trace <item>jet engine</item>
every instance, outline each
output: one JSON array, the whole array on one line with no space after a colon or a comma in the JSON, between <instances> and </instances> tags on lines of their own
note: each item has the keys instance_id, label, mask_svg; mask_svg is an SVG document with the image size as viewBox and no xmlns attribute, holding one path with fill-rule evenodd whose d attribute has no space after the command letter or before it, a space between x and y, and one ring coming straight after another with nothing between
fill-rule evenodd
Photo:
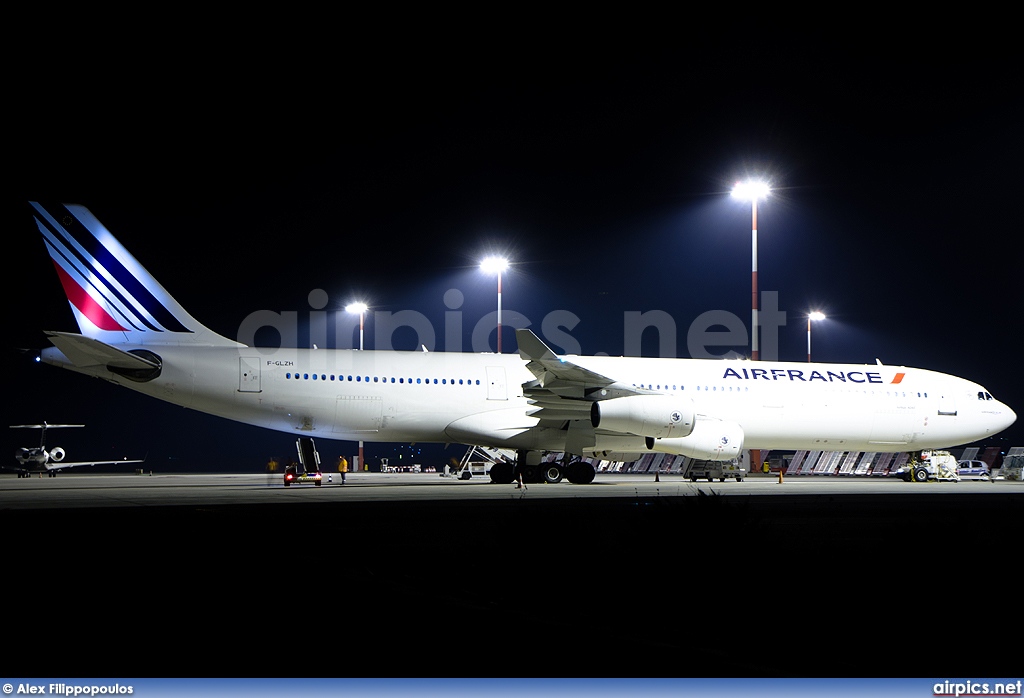
<instances>
[{"instance_id":1,"label":"jet engine","mask_svg":"<svg viewBox=\"0 0 1024 698\"><path fill-rule=\"evenodd\" d=\"M604 430L657 438L674 437L685 437L692 432L695 419L694 407L691 400L669 395L635 395L594 402L591 408L591 422L594 428L600 428Z\"/></svg>"},{"instance_id":2,"label":"jet engine","mask_svg":"<svg viewBox=\"0 0 1024 698\"><path fill-rule=\"evenodd\" d=\"M63 460L66 454L64 448L57 446L59 447L55 447L49 451L49 455L52 460L56 462L59 462Z\"/></svg>"},{"instance_id":3,"label":"jet engine","mask_svg":"<svg viewBox=\"0 0 1024 698\"><path fill-rule=\"evenodd\" d=\"M737 422L703 419L697 421L692 433L682 438L646 438L646 445L649 450L677 455L682 455L701 460L725 461L738 457L743 447L744 435L742 427Z\"/></svg>"}]
</instances>

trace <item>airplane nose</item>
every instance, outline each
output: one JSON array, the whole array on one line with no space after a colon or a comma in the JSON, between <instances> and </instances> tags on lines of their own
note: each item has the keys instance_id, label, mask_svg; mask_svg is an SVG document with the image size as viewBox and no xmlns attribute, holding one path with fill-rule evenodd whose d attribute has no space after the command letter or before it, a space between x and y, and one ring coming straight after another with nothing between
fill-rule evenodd
<instances>
[{"instance_id":1,"label":"airplane nose","mask_svg":"<svg viewBox=\"0 0 1024 698\"><path fill-rule=\"evenodd\" d=\"M998 402L999 409L992 411L988 413L989 422L992 428L991 434L995 434L1005 430L1015 423L1016 419L1016 413L1004 403Z\"/></svg>"}]
</instances>

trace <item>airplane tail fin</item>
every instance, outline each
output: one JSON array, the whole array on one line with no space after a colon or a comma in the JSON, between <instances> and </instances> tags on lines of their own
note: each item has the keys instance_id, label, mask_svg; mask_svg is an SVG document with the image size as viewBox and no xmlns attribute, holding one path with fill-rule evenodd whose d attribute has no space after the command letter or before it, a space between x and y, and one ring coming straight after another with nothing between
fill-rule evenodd
<instances>
[{"instance_id":1,"label":"airplane tail fin","mask_svg":"<svg viewBox=\"0 0 1024 698\"><path fill-rule=\"evenodd\" d=\"M171 296L85 207L77 205L53 205L30 202L34 216L83 336L107 344L240 346L239 343L217 334L194 319Z\"/></svg>"}]
</instances>

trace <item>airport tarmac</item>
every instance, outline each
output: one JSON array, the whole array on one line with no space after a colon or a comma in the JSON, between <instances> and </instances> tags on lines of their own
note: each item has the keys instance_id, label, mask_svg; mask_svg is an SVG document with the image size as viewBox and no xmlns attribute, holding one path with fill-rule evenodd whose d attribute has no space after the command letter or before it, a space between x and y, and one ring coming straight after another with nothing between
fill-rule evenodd
<instances>
[{"instance_id":1,"label":"airport tarmac","mask_svg":"<svg viewBox=\"0 0 1024 698\"><path fill-rule=\"evenodd\" d=\"M742 482L693 482L674 476L600 474L592 485L529 485L525 491L480 480L459 481L433 474L349 474L348 483L283 487L277 475L118 475L69 473L53 478L0 477L0 527L8 603L24 603L37 622L20 624L8 636L25 647L48 647L56 627L73 629L108 650L99 657L64 652L56 664L47 653L17 652L20 675L100 675L381 676L841 676L1014 674L1013 655L986 649L965 657L945 651L958 639L1018 624L1020 523L1024 518L1024 482L906 483L890 480L750 476Z\"/></svg>"},{"instance_id":2,"label":"airport tarmac","mask_svg":"<svg viewBox=\"0 0 1024 698\"><path fill-rule=\"evenodd\" d=\"M305 484L284 487L281 475L249 474L152 474L146 470L143 474L62 473L55 477L18 478L13 474L0 475L0 510L175 506L202 506L358 502L471 501L683 497L708 495L728 497L779 495L808 497L976 495L1024 496L1024 481L979 481L907 483L890 478L859 478L791 476L780 482L778 476L750 475L741 482L733 480L709 482L705 480L694 482L675 474L629 474L601 473L589 486L567 483L527 485L525 489L516 489L513 484L497 485L479 477L464 481L431 473L349 473L344 487L338 474L325 475L321 487Z\"/></svg>"}]
</instances>

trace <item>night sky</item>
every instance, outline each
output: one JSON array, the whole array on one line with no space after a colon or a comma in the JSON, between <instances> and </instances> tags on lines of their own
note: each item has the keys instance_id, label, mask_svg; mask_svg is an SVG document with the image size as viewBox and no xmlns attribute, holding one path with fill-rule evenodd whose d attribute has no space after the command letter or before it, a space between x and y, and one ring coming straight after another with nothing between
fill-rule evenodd
<instances>
[{"instance_id":1,"label":"night sky","mask_svg":"<svg viewBox=\"0 0 1024 698\"><path fill-rule=\"evenodd\" d=\"M626 312L664 311L676 323L675 354L689 357L687 331L702 312L722 311L750 323L751 207L728 197L736 180L762 175L775 189L758 210L759 284L787 315L777 340L779 360L806 360L806 312L818 308L829 316L812 330L814 360L916 366L970 378L1024 415L1024 378L1015 362L1020 355L1019 165L1023 158L1019 65L995 42L971 53L930 33L817 40L750 29L703 37L694 25L674 39L499 35L424 35L414 43L380 29L327 31L272 42L269 25L230 41L205 30L131 36L106 28L97 43L74 31L49 40L55 53L25 55L14 80L4 209L13 314L7 376L8 422L82 422L88 427L56 435L73 460L149 455L146 467L261 471L269 456L291 457L294 438L189 411L86 377L26 361L17 349L46 347L43 330L76 331L74 320L26 204L28 200L85 204L197 320L233 338L246 316L258 310L297 311L304 322L296 343L309 347L310 292L326 291L329 318L358 298L377 312L418 311L436 331L435 351L445 350L445 311L461 312L463 351L473 350L472 330L496 305L496 281L476 268L483 255L500 251L514 263L503 279L503 319L507 327L520 312L538 332L546 316L579 318L563 351L624 353ZM367 458L402 455L438 467L465 449L429 449L419 456L396 444L367 445ZM317 441L325 463L355 451L353 443ZM1024 426L1019 422L990 445L1024 445ZM391 335L394 349L414 350L419 339L407 328ZM646 333L640 347L644 356L659 356L657 336ZM330 333L328 346L350 347L358 338ZM5 429L10 452L30 435ZM375 347L373 317L367 322L366 349ZM507 328L502 350L515 352L514 334ZM461 303L444 304L451 288L461 292ZM750 351L742 342L711 351Z\"/></svg>"}]
</instances>

